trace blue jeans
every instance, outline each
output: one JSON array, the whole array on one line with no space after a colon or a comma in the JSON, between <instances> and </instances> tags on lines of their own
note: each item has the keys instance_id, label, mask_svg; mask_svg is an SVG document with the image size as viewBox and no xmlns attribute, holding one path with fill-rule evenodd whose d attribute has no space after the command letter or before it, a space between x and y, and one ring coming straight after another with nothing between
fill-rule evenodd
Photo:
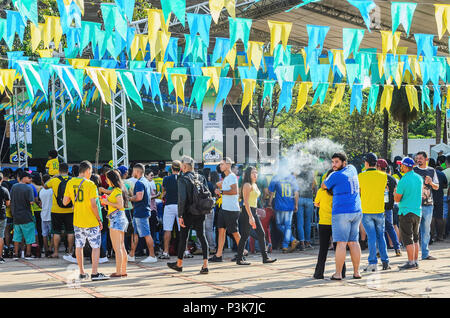
<instances>
[{"instance_id":1,"label":"blue jeans","mask_svg":"<svg viewBox=\"0 0 450 318\"><path fill-rule=\"evenodd\" d=\"M293 211L277 211L275 212L276 216L276 223L278 228L283 234L282 248L288 248L290 243L293 241L292 232L292 221Z\"/></svg>"},{"instance_id":2,"label":"blue jeans","mask_svg":"<svg viewBox=\"0 0 450 318\"><path fill-rule=\"evenodd\" d=\"M443 215L444 219L447 219L448 215L448 204L447 200L448 198L449 197L445 196L443 198L443 203L444 211Z\"/></svg>"},{"instance_id":3,"label":"blue jeans","mask_svg":"<svg viewBox=\"0 0 450 318\"><path fill-rule=\"evenodd\" d=\"M430 234L432 217L433 213L433 205L429 206L422 205L422 216L420 226L420 235L422 255L422 259L426 259L429 255L429 249L428 247L430 239Z\"/></svg>"},{"instance_id":4,"label":"blue jeans","mask_svg":"<svg viewBox=\"0 0 450 318\"><path fill-rule=\"evenodd\" d=\"M108 235L107 231L103 231L102 233L101 231L101 249L102 249L105 256L106 258L107 252L107 233Z\"/></svg>"},{"instance_id":5,"label":"blue jeans","mask_svg":"<svg viewBox=\"0 0 450 318\"><path fill-rule=\"evenodd\" d=\"M385 228L386 232L389 236L393 244L394 249L397 250L399 249L399 241L393 225L393 211L391 210L386 210L385 213Z\"/></svg>"},{"instance_id":6,"label":"blue jeans","mask_svg":"<svg viewBox=\"0 0 450 318\"><path fill-rule=\"evenodd\" d=\"M311 222L314 206L312 198L300 197L298 201L297 222L298 240L303 241L310 242L311 230Z\"/></svg>"},{"instance_id":7,"label":"blue jeans","mask_svg":"<svg viewBox=\"0 0 450 318\"><path fill-rule=\"evenodd\" d=\"M377 264L377 244L379 250L381 259L383 263L388 263L389 259L387 253L387 248L385 239L384 235L385 229L385 220L384 213L379 213L375 214L363 214L362 223L367 234L369 251L369 255L368 260L370 265Z\"/></svg>"}]
</instances>

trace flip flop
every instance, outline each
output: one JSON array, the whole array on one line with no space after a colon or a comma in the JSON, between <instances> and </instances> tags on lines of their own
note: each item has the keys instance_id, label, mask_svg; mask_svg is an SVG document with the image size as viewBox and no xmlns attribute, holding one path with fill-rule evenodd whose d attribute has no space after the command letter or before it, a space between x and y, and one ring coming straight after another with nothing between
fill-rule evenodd
<instances>
[{"instance_id":1,"label":"flip flop","mask_svg":"<svg viewBox=\"0 0 450 318\"><path fill-rule=\"evenodd\" d=\"M335 275L332 275L330 279L333 280L338 280L339 281L343 279L341 278L337 278L333 276Z\"/></svg>"},{"instance_id":2,"label":"flip flop","mask_svg":"<svg viewBox=\"0 0 450 318\"><path fill-rule=\"evenodd\" d=\"M353 278L356 279L362 279L362 276L357 276L353 275Z\"/></svg>"}]
</instances>

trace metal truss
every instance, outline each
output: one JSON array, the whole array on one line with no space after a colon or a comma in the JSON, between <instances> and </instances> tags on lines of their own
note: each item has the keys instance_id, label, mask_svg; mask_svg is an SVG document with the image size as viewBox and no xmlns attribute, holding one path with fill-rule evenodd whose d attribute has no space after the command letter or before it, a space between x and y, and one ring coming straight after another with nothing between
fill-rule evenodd
<instances>
[{"instance_id":1,"label":"metal truss","mask_svg":"<svg viewBox=\"0 0 450 318\"><path fill-rule=\"evenodd\" d=\"M62 111L65 105L65 103L63 91L63 87L61 87L61 82L56 80L55 75L52 75L52 114L53 130L54 148L58 154L58 158L63 162L67 163L67 151L66 128L65 115ZM59 98L56 97L56 93L59 89Z\"/></svg>"},{"instance_id":2,"label":"metal truss","mask_svg":"<svg viewBox=\"0 0 450 318\"><path fill-rule=\"evenodd\" d=\"M116 168L121 165L128 167L129 166L128 145L128 129L127 122L126 99L124 91L121 90L114 94L113 95L113 105L110 106L111 118L112 153L113 164L114 168Z\"/></svg>"},{"instance_id":3,"label":"metal truss","mask_svg":"<svg viewBox=\"0 0 450 318\"><path fill-rule=\"evenodd\" d=\"M14 93L12 97L12 107L13 119L14 131L16 144L17 158L17 164L18 168L23 168L28 167L28 152L27 143L26 132L29 128L31 131L31 127L29 127L27 122L21 123L17 119L23 117L29 112L30 106L24 106L23 103L26 99L25 95L26 87L23 85L15 85L13 89Z\"/></svg>"}]
</instances>

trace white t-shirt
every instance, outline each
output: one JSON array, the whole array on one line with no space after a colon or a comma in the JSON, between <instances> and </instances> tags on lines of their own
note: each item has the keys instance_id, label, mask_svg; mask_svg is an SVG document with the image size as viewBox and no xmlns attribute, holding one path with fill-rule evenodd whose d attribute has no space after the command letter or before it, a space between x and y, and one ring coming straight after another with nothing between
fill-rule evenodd
<instances>
[{"instance_id":1,"label":"white t-shirt","mask_svg":"<svg viewBox=\"0 0 450 318\"><path fill-rule=\"evenodd\" d=\"M46 189L42 188L39 193L39 199L41 200L42 204L42 208L41 217L42 221L51 221L51 211L53 199L53 190L51 189Z\"/></svg>"},{"instance_id":2,"label":"white t-shirt","mask_svg":"<svg viewBox=\"0 0 450 318\"><path fill-rule=\"evenodd\" d=\"M223 210L232 211L240 211L239 202L239 196L238 194L234 195L227 195L223 194L222 197L222 208ZM231 190L231 187L234 183L238 189L238 181L236 175L233 173L231 173L223 179L222 188L223 191L227 191Z\"/></svg>"}]
</instances>

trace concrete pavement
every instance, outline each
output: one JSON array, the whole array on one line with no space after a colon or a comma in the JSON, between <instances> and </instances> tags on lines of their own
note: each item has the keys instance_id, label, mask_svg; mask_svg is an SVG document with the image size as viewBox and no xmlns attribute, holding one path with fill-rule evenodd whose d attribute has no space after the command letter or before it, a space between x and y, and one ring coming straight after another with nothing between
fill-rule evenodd
<instances>
[{"instance_id":1,"label":"concrete pavement","mask_svg":"<svg viewBox=\"0 0 450 318\"><path fill-rule=\"evenodd\" d=\"M377 273L361 273L363 277L360 281L352 278L352 265L347 252L347 278L341 282L328 280L334 271L334 252L330 251L325 274L326 280L316 280L312 278L317 257L318 247L313 250L288 254L273 252L270 256L279 260L272 264L262 264L259 254L252 254L246 259L252 263L250 266L239 266L231 262L232 253L225 253L223 263L213 263L209 265L210 273L206 275L199 275L202 261L200 256L185 260L182 274L172 271L166 265L167 261L158 260L156 264L128 263L128 277L97 282L85 281L81 283L71 280L78 275L76 264L70 264L62 259L49 259L43 258L30 261L6 259L7 264L0 264L0 298L15 297L50 298L139 297L166 298L170 297L215 298L220 297L247 298L334 297L420 297L450 297L450 239L430 246L431 254L439 259L432 261L419 261L420 268L416 270L399 271L398 266L406 262L406 250L401 257L395 257L393 250L388 250L392 269L387 271L381 271L381 263ZM100 272L109 275L115 271L115 264L112 258L108 263L99 265ZM363 251L361 263L363 268L367 263L368 250ZM91 267L88 260L85 266L89 274ZM171 261L175 261L175 257L171 257Z\"/></svg>"}]
</instances>

